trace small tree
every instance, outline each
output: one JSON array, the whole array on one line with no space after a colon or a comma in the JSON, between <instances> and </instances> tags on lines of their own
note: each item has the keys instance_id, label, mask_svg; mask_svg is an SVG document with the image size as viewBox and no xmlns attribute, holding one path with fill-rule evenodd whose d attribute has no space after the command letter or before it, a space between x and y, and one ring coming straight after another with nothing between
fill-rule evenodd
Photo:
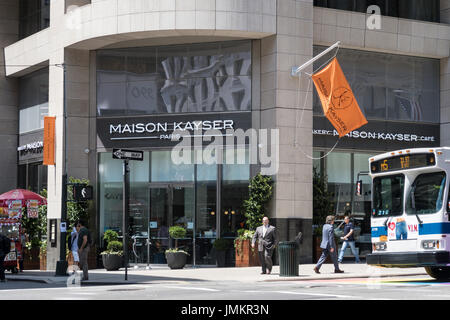
<instances>
[{"instance_id":1,"label":"small tree","mask_svg":"<svg viewBox=\"0 0 450 320\"><path fill-rule=\"evenodd\" d=\"M173 226L169 228L169 234L171 238L175 239L175 251L178 251L178 239L184 238L186 235L186 229L180 226Z\"/></svg>"},{"instance_id":2,"label":"small tree","mask_svg":"<svg viewBox=\"0 0 450 320\"><path fill-rule=\"evenodd\" d=\"M326 175L319 172L315 166L313 169L313 224L318 226L318 229L321 230L320 226L322 226L325 222L326 217L334 212L334 208L333 197L332 193L328 189L328 180Z\"/></svg>"},{"instance_id":3,"label":"small tree","mask_svg":"<svg viewBox=\"0 0 450 320\"><path fill-rule=\"evenodd\" d=\"M244 214L246 218L246 224L249 230L254 231L261 223L262 219L266 214L266 207L272 196L273 192L273 179L269 176L264 176L259 173L254 177L250 180L249 189L249 198L245 200L243 206L244 210Z\"/></svg>"}]
</instances>

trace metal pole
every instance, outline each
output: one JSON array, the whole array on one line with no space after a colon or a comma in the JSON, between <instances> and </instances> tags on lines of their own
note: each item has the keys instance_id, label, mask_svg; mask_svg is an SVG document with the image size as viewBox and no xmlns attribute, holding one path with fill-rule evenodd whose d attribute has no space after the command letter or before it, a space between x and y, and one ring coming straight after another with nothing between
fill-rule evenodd
<instances>
[{"instance_id":1,"label":"metal pole","mask_svg":"<svg viewBox=\"0 0 450 320\"><path fill-rule=\"evenodd\" d=\"M127 244L128 232L128 224L129 202L129 171L128 160L124 160L123 163L123 229L122 233L123 237L123 251L124 255L125 273L125 280L128 280L128 248Z\"/></svg>"},{"instance_id":2,"label":"metal pole","mask_svg":"<svg viewBox=\"0 0 450 320\"><path fill-rule=\"evenodd\" d=\"M62 182L61 197L61 218L60 222L65 222L67 215L67 165L67 128L66 93L66 64L64 63L62 64L63 72L63 140L64 138L63 147L63 164L62 162L63 170ZM57 260L56 273L55 271L56 276L64 276L67 274L67 270L68 264L66 260L66 232L60 232L60 258L58 262Z\"/></svg>"},{"instance_id":3,"label":"metal pole","mask_svg":"<svg viewBox=\"0 0 450 320\"><path fill-rule=\"evenodd\" d=\"M146 270L151 269L150 266L150 210L149 212L148 222L147 241L147 265Z\"/></svg>"},{"instance_id":4,"label":"metal pole","mask_svg":"<svg viewBox=\"0 0 450 320\"><path fill-rule=\"evenodd\" d=\"M300 67L296 66L292 67L291 74L291 75L295 77L296 76L304 69L323 56L332 50L340 45L340 40L333 45L319 54L302 65Z\"/></svg>"}]
</instances>

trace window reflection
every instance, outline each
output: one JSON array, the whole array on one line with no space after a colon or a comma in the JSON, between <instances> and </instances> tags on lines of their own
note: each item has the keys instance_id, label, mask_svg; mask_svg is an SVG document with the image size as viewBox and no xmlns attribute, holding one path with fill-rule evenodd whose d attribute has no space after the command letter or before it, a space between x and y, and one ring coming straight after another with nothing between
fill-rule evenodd
<instances>
[{"instance_id":1,"label":"window reflection","mask_svg":"<svg viewBox=\"0 0 450 320\"><path fill-rule=\"evenodd\" d=\"M439 97L439 60L426 58L368 52L345 49L340 49L337 57L348 81L366 118L376 120L394 120L439 123L440 106ZM323 111L315 89L314 90L314 114L322 115ZM315 55L326 48L317 45L314 50ZM317 69L326 61L322 57L315 65Z\"/></svg>"},{"instance_id":2,"label":"window reflection","mask_svg":"<svg viewBox=\"0 0 450 320\"><path fill-rule=\"evenodd\" d=\"M19 34L20 40L39 31L49 27L50 23L50 0L20 0L19 5Z\"/></svg>"},{"instance_id":3,"label":"window reflection","mask_svg":"<svg viewBox=\"0 0 450 320\"><path fill-rule=\"evenodd\" d=\"M23 133L36 130L43 129L44 125L44 117L48 115L48 97L49 69L47 67L20 78L19 83L19 133Z\"/></svg>"},{"instance_id":4,"label":"window reflection","mask_svg":"<svg viewBox=\"0 0 450 320\"><path fill-rule=\"evenodd\" d=\"M239 42L170 46L154 48L150 47L110 50L100 50L97 54L97 108L99 116L137 114L237 111L246 111L251 110L251 47L249 41Z\"/></svg>"}]
</instances>

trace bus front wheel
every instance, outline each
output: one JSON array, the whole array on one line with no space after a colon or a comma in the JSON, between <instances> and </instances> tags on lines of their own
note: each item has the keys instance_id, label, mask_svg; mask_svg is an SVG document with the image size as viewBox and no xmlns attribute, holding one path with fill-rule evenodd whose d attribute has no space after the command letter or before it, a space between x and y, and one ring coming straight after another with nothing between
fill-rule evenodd
<instances>
[{"instance_id":1,"label":"bus front wheel","mask_svg":"<svg viewBox=\"0 0 450 320\"><path fill-rule=\"evenodd\" d=\"M450 278L450 268L448 267L425 267L425 269L428 275L436 279L437 280L449 280Z\"/></svg>"}]
</instances>

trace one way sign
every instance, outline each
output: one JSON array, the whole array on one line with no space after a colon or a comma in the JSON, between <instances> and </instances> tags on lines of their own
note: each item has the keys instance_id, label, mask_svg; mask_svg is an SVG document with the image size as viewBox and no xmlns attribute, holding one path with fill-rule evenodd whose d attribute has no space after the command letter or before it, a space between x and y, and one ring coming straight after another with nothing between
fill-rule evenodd
<instances>
[{"instance_id":1,"label":"one way sign","mask_svg":"<svg viewBox=\"0 0 450 320\"><path fill-rule=\"evenodd\" d=\"M113 158L115 159L128 160L136 160L143 161L144 157L144 152L142 151L137 150L121 149L113 149Z\"/></svg>"}]
</instances>

